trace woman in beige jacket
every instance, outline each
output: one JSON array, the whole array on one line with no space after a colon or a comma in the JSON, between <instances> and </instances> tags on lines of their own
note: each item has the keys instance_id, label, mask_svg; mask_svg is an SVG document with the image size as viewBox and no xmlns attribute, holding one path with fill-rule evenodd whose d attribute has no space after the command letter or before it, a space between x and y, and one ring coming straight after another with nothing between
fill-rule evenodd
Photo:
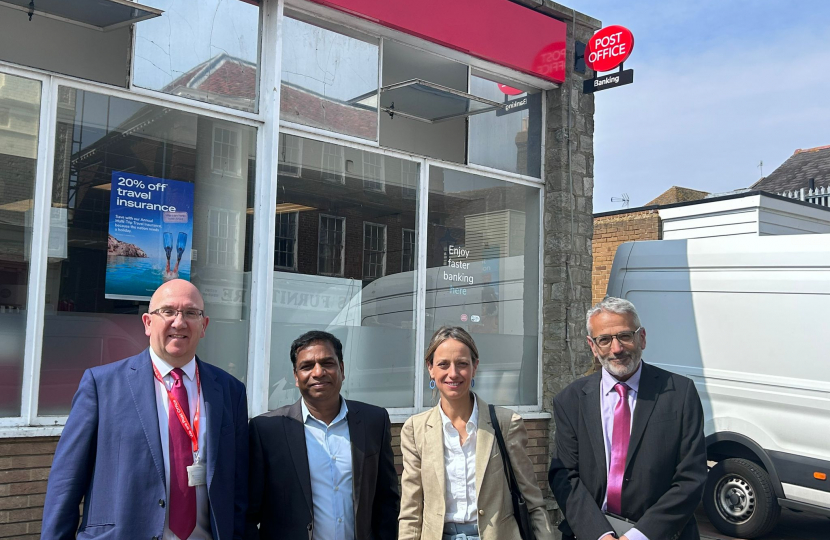
<instances>
[{"instance_id":1,"label":"woman in beige jacket","mask_svg":"<svg viewBox=\"0 0 830 540\"><path fill-rule=\"evenodd\" d=\"M440 396L439 404L430 410L409 418L401 430L401 444L403 463L401 509L399 519L399 540L452 540L465 537L471 540L521 540L502 461L487 404L471 390L480 359L473 338L460 327L442 327L434 334L426 353L426 363L430 378L430 385ZM517 482L526 501L537 540L553 540L553 534L531 461L525 451L528 439L521 416L499 406L496 411Z\"/></svg>"}]
</instances>

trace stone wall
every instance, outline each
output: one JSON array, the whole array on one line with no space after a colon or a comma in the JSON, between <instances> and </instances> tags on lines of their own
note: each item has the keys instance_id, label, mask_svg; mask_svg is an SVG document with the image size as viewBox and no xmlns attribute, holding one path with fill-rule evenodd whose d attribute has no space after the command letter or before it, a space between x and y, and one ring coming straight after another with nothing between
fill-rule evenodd
<instances>
[{"instance_id":1,"label":"stone wall","mask_svg":"<svg viewBox=\"0 0 830 540\"><path fill-rule=\"evenodd\" d=\"M615 253L621 243L632 241L657 240L661 239L661 224L658 211L654 209L595 217L593 221L594 230L593 253L592 302L597 303L605 296Z\"/></svg>"},{"instance_id":2,"label":"stone wall","mask_svg":"<svg viewBox=\"0 0 830 540\"><path fill-rule=\"evenodd\" d=\"M584 339L585 314L591 305L594 161L594 95L582 93L583 81L595 75L589 68L585 73L574 73L574 41L585 43L602 26L599 21L554 2L529 0L519 2L556 17L568 24L566 68L566 81L559 88L547 91L544 161L545 169L543 315L543 410L552 414L552 397L592 368L592 357ZM548 498L553 523L557 525L561 517L545 478L543 491ZM555 427L549 420L547 453L544 458L546 468L552 450Z\"/></svg>"}]
</instances>

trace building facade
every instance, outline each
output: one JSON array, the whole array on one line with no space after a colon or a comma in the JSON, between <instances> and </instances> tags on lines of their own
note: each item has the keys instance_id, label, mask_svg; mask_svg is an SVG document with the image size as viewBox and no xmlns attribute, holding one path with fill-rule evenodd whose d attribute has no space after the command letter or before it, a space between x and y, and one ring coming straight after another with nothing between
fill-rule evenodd
<instances>
[{"instance_id":1,"label":"building facade","mask_svg":"<svg viewBox=\"0 0 830 540\"><path fill-rule=\"evenodd\" d=\"M582 95L582 81L592 73L574 73L574 42L586 42L600 22L553 2L490 0L419 4L433 15L402 23L382 3L341 0L152 0L125 10L122 1L60 13L28 12L0 5L0 452L0 537L37 538L50 458L84 369L136 354L148 345L138 315L147 311L150 290L175 275L190 280L203 292L211 324L197 354L246 382L251 416L298 400L287 350L292 339L310 329L328 329L345 343L345 396L386 407L396 425L433 404L423 363L424 348L435 329L446 324L465 326L475 337L482 357L476 388L485 400L514 408L528 419L533 457L544 489L552 434L551 397L591 365L584 338L584 314L590 305L593 166L593 95ZM431 19L453 16L471 28L449 39Z\"/></svg>"}]
</instances>

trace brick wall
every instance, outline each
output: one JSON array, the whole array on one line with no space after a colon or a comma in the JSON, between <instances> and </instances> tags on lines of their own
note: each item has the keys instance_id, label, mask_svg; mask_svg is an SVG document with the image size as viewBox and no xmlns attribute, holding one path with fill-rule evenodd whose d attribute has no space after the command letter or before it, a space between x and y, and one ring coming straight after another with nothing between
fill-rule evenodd
<instances>
[{"instance_id":1,"label":"brick wall","mask_svg":"<svg viewBox=\"0 0 830 540\"><path fill-rule=\"evenodd\" d=\"M0 440L0 496L0 538L31 539L39 538L47 479L58 437L46 438L16 438Z\"/></svg>"},{"instance_id":2,"label":"brick wall","mask_svg":"<svg viewBox=\"0 0 830 540\"><path fill-rule=\"evenodd\" d=\"M47 438L23 438L7 439L0 442L0 505L0 538L35 539L39 537L47 479L58 437ZM538 484L546 498L551 496L547 480L549 457L547 449L549 436L549 419L525 420L529 438L527 450L533 463ZM403 424L393 424L392 429L392 442L396 469L399 477L403 469L400 445L400 432Z\"/></svg>"},{"instance_id":3,"label":"brick wall","mask_svg":"<svg viewBox=\"0 0 830 540\"><path fill-rule=\"evenodd\" d=\"M615 253L619 245L625 242L640 240L657 240L661 238L661 224L657 210L640 211L594 218L594 234L592 246L593 256L592 289L592 303L597 303L605 296Z\"/></svg>"}]
</instances>

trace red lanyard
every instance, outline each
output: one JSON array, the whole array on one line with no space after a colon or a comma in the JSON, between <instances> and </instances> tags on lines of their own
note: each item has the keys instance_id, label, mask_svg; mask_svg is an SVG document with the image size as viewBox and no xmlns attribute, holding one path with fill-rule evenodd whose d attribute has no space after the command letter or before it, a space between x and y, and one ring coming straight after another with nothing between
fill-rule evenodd
<instances>
[{"instance_id":1,"label":"red lanyard","mask_svg":"<svg viewBox=\"0 0 830 540\"><path fill-rule=\"evenodd\" d=\"M195 376L197 388L197 401L193 425L192 429L188 417L188 413L185 412L178 401L167 388L159 371L154 362L153 367L155 377L162 385L167 392L169 402L174 408L178 418L183 428L191 440L193 454L198 453L198 436L200 413L200 378L198 366L196 364Z\"/></svg>"}]
</instances>

